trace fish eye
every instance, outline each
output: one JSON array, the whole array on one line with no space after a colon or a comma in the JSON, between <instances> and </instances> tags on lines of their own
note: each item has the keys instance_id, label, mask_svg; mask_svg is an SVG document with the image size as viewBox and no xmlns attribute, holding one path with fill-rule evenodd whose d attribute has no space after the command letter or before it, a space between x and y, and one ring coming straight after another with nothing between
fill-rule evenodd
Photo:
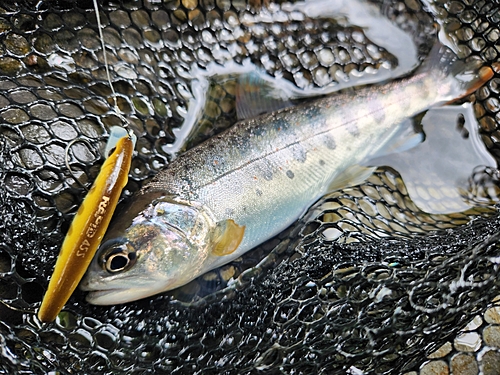
<instances>
[{"instance_id":1,"label":"fish eye","mask_svg":"<svg viewBox=\"0 0 500 375\"><path fill-rule=\"evenodd\" d=\"M114 242L109 245L108 249L101 259L101 263L103 267L107 271L111 273L115 273L123 271L129 268L135 264L136 260L136 253L131 246L131 245L126 242Z\"/></svg>"}]
</instances>

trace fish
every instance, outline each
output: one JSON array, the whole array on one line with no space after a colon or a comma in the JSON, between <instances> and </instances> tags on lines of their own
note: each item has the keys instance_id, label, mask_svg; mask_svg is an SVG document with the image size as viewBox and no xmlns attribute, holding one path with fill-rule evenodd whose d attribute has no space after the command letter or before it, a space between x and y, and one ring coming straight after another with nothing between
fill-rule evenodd
<instances>
[{"instance_id":1,"label":"fish","mask_svg":"<svg viewBox=\"0 0 500 375\"><path fill-rule=\"evenodd\" d=\"M130 135L124 128L116 127L118 130L112 128L110 137L107 143L106 150L107 158L103 164L97 177L73 219L62 245L52 276L38 312L38 319L43 322L51 322L55 319L78 285L89 265L107 229L123 189L127 185L135 141L134 136Z\"/></svg>"},{"instance_id":2,"label":"fish","mask_svg":"<svg viewBox=\"0 0 500 375\"><path fill-rule=\"evenodd\" d=\"M229 262L284 230L302 216L312 204L329 192L364 181L375 170L368 164L371 159L413 147L422 140L422 135L414 131L409 119L432 107L449 103L473 92L493 76L493 70L476 61L465 63L457 59L453 52L437 42L424 63L413 75L384 84L364 87L349 92L335 94L240 121L224 132L181 154L160 172L124 205L109 229L80 286L87 294L86 299L90 304L103 305L122 304L174 289L187 283L206 272Z\"/></svg>"}]
</instances>

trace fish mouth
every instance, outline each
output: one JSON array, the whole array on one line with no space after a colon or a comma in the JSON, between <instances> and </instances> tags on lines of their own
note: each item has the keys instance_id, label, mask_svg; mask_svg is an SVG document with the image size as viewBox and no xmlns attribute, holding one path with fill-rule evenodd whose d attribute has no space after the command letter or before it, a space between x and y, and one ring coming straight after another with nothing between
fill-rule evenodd
<instances>
[{"instance_id":1,"label":"fish mouth","mask_svg":"<svg viewBox=\"0 0 500 375\"><path fill-rule=\"evenodd\" d=\"M86 301L92 304L97 305L109 305L123 303L130 301L130 290L126 288L115 287L111 287L107 288L100 285L96 285L91 283L87 281L88 282L82 282L79 287L83 291L88 293L86 296ZM125 301L124 297L128 294L128 298ZM116 302L121 301L123 302Z\"/></svg>"},{"instance_id":2,"label":"fish mouth","mask_svg":"<svg viewBox=\"0 0 500 375\"><path fill-rule=\"evenodd\" d=\"M114 293L115 292L120 290L117 289L110 289L106 290L97 290L89 291L89 293L87 295L87 299L98 299L103 296Z\"/></svg>"},{"instance_id":3,"label":"fish mouth","mask_svg":"<svg viewBox=\"0 0 500 375\"><path fill-rule=\"evenodd\" d=\"M123 289L114 288L114 289L95 290L95 289L83 290L89 292L86 297L86 301L94 305L110 305L129 302L131 300L125 300L121 302L116 302L118 296L122 294L126 291Z\"/></svg>"},{"instance_id":4,"label":"fish mouth","mask_svg":"<svg viewBox=\"0 0 500 375\"><path fill-rule=\"evenodd\" d=\"M92 288L90 285L80 287L82 290L88 292L86 296L86 301L91 304L96 305L114 305L127 303L155 295L165 290L164 288L145 285L146 286L129 288L125 287L121 288Z\"/></svg>"}]
</instances>

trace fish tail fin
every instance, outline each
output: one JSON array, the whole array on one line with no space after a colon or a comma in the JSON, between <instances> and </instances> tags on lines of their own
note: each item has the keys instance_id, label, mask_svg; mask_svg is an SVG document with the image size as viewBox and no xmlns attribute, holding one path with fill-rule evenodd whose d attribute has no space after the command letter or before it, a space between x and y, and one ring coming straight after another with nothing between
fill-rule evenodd
<instances>
[{"instance_id":1,"label":"fish tail fin","mask_svg":"<svg viewBox=\"0 0 500 375\"><path fill-rule=\"evenodd\" d=\"M425 61L419 69L419 71L431 71L431 74L437 82L443 82L438 90L440 101L444 104L448 104L471 94L493 77L494 73L491 67L486 66L484 61L476 59L468 61L461 61L452 50L438 42L437 42L432 49Z\"/></svg>"}]
</instances>

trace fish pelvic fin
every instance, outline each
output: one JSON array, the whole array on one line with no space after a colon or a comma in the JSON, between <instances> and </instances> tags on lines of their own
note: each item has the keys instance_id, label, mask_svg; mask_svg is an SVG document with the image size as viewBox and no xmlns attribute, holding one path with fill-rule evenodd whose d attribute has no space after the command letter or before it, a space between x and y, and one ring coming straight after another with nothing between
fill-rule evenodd
<instances>
[{"instance_id":1,"label":"fish pelvic fin","mask_svg":"<svg viewBox=\"0 0 500 375\"><path fill-rule=\"evenodd\" d=\"M477 60L465 61L458 59L457 55L450 49L439 42L436 42L429 55L417 72L417 74L427 71L430 71L433 78L438 82L443 82L438 89L438 95L439 101L443 104L448 104L473 93L493 77L494 73L492 68L485 65L485 61Z\"/></svg>"},{"instance_id":2,"label":"fish pelvic fin","mask_svg":"<svg viewBox=\"0 0 500 375\"><path fill-rule=\"evenodd\" d=\"M241 226L239 225L231 219L229 219L218 223L215 231L214 242L214 246L212 251L213 255L220 256L228 255L232 253L237 249L241 242L243 238L245 230L245 226Z\"/></svg>"}]
</instances>

